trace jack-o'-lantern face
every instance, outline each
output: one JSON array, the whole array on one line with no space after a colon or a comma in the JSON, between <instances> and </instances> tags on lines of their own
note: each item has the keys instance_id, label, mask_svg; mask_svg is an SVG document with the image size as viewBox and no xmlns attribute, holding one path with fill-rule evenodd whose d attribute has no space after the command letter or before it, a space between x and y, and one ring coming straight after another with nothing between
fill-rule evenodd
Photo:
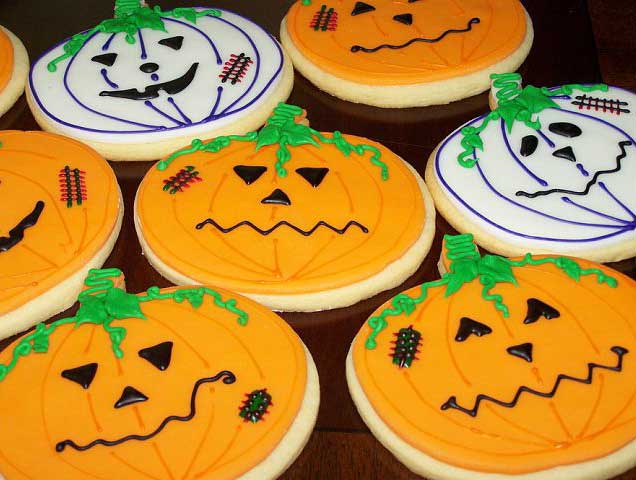
<instances>
[{"instance_id":1,"label":"jack-o'-lantern face","mask_svg":"<svg viewBox=\"0 0 636 480\"><path fill-rule=\"evenodd\" d=\"M101 252L103 262L116 239L121 212L119 191L114 174L105 160L93 150L77 142L64 137L40 132L0 131L0 207L0 316L9 315L72 276ZM7 336L27 328L41 319L31 317L23 311L0 327ZM49 304L58 306L60 311L70 305L52 297Z\"/></svg>"},{"instance_id":2,"label":"jack-o'-lantern face","mask_svg":"<svg viewBox=\"0 0 636 480\"><path fill-rule=\"evenodd\" d=\"M459 243L450 248L455 260L450 263L450 272L439 281L406 292L378 310L356 338L352 350L355 373L365 394L375 410L402 439L424 453L446 463L472 471L508 474L532 473L558 466L583 462L611 454L636 438L636 425L632 415L636 393L636 368L632 358L636 351L636 284L631 279L596 264L560 257L527 257L511 261L498 257L480 257L468 244L458 250Z\"/></svg>"},{"instance_id":3,"label":"jack-o'-lantern face","mask_svg":"<svg viewBox=\"0 0 636 480\"><path fill-rule=\"evenodd\" d=\"M296 293L333 288L367 278L401 256L421 235L427 213L418 181L401 159L381 145L349 135L311 133L311 129L292 122L290 129L304 141L286 146L287 140L258 147L271 125L262 130L259 139L227 142L225 148L216 149L214 142L219 145L228 139L219 139L179 153L165 170L153 169L145 177L138 192L136 208L138 228L143 243L166 264L198 282L224 285L247 293ZM396 216L409 220L396 222ZM341 148L349 149L346 157Z\"/></svg>"},{"instance_id":4,"label":"jack-o'-lantern face","mask_svg":"<svg viewBox=\"0 0 636 480\"><path fill-rule=\"evenodd\" d=\"M0 436L0 472L10 479L19 472L32 478L140 478L226 479L238 477L268 456L288 430L298 412L305 391L307 366L302 344L288 326L270 311L244 299L231 299L227 293L201 289L157 290L137 297L112 288L106 296L106 311L87 305L97 297L84 297L77 318L54 323L52 333L43 334L40 326L33 335L19 340L23 353L25 344L40 345L40 349L26 354L8 373L5 366L9 365L14 345L0 355L0 404L3 412L12 412Z\"/></svg>"},{"instance_id":5,"label":"jack-o'-lantern face","mask_svg":"<svg viewBox=\"0 0 636 480\"><path fill-rule=\"evenodd\" d=\"M7 34L0 27L0 94L8 83L13 73L14 67L14 53L12 44Z\"/></svg>"},{"instance_id":6,"label":"jack-o'-lantern face","mask_svg":"<svg viewBox=\"0 0 636 480\"><path fill-rule=\"evenodd\" d=\"M517 0L482 0L465 3L453 0L369 0L364 2L347 0L338 2L328 1L297 2L286 17L286 28L294 44L302 54L328 72L360 83L383 84L417 83L438 80L469 73L507 57L519 48L526 34L526 13Z\"/></svg>"}]
</instances>

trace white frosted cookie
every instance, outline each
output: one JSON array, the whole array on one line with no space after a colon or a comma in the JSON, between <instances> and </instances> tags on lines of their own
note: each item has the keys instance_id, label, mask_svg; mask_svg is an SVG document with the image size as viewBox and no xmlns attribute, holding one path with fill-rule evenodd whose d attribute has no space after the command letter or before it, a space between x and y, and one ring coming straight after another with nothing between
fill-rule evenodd
<instances>
[{"instance_id":1,"label":"white frosted cookie","mask_svg":"<svg viewBox=\"0 0 636 480\"><path fill-rule=\"evenodd\" d=\"M136 196L135 224L144 254L157 271L176 284L211 284L237 291L275 310L292 311L316 311L346 306L398 285L415 272L429 251L435 230L435 210L425 185L419 175L398 156L382 145L367 139L337 132L321 133L301 123L303 112L299 107L281 104L261 130L242 136L219 137L208 142L194 141L191 147L178 151L151 169L141 183Z\"/></svg>"},{"instance_id":2,"label":"white frosted cookie","mask_svg":"<svg viewBox=\"0 0 636 480\"><path fill-rule=\"evenodd\" d=\"M240 15L224 10L196 7L163 11L158 7L146 7L137 0L116 0L115 17L54 47L36 61L30 73L27 98L34 116L43 129L73 137L87 143L111 160L145 160L159 158L190 142L193 138L245 133L261 126L275 105L289 96L293 81L293 70L277 41L258 25Z\"/></svg>"},{"instance_id":3,"label":"white frosted cookie","mask_svg":"<svg viewBox=\"0 0 636 480\"><path fill-rule=\"evenodd\" d=\"M515 256L524 252L565 254L603 262L616 261L634 256L636 252L636 191L633 180L636 176L636 94L622 89L600 85L571 85L541 89L530 86L522 89L520 75L495 76L493 99L496 109L489 114L470 121L447 137L432 154L427 167L426 178L438 210L460 232L473 232L478 244L495 253Z\"/></svg>"},{"instance_id":4,"label":"white frosted cookie","mask_svg":"<svg viewBox=\"0 0 636 480\"><path fill-rule=\"evenodd\" d=\"M23 44L14 34L4 27L0 26L0 116L11 108L22 94L24 90L29 67L29 61L28 54Z\"/></svg>"},{"instance_id":5,"label":"white frosted cookie","mask_svg":"<svg viewBox=\"0 0 636 480\"><path fill-rule=\"evenodd\" d=\"M332 95L353 102L383 107L409 107L448 103L488 90L490 73L515 71L529 53L533 40L533 27L529 16L519 0L476 0L469 2L450 0L413 0L401 2L390 0L368 0L364 2L351 0L297 0L281 23L281 40L293 61L295 68L319 88Z\"/></svg>"},{"instance_id":6,"label":"white frosted cookie","mask_svg":"<svg viewBox=\"0 0 636 480\"><path fill-rule=\"evenodd\" d=\"M313 429L318 411L320 392L317 371L308 349L286 322L266 308L236 294L207 287L152 288L136 295L123 290L121 270L91 270L79 299L79 308L74 315L37 326L35 330L12 343L0 355L0 404L5 428L0 430L0 478L43 480L130 479L273 480L291 465L305 445Z\"/></svg>"},{"instance_id":7,"label":"white frosted cookie","mask_svg":"<svg viewBox=\"0 0 636 480\"><path fill-rule=\"evenodd\" d=\"M108 163L93 149L73 139L43 132L0 131L0 242L0 338L4 338L29 328L35 324L68 308L73 304L88 270L100 267L110 255L119 234L123 215L123 203L115 175Z\"/></svg>"},{"instance_id":8,"label":"white frosted cookie","mask_svg":"<svg viewBox=\"0 0 636 480\"><path fill-rule=\"evenodd\" d=\"M511 259L490 255L480 255L468 234L444 237L444 255L448 272L438 279L401 293L375 311L353 340L346 364L349 390L360 414L376 438L410 470L430 480L603 480L613 478L636 465L636 422L633 414L636 398L636 282L614 270L589 261L567 257L527 255Z\"/></svg>"}]
</instances>

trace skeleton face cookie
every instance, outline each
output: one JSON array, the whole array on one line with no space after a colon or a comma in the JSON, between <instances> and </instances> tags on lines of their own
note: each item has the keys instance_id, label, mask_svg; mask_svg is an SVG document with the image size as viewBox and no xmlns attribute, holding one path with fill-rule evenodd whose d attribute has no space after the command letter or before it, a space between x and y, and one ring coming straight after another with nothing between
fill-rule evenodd
<instances>
[{"instance_id":1,"label":"skeleton face cookie","mask_svg":"<svg viewBox=\"0 0 636 480\"><path fill-rule=\"evenodd\" d=\"M434 231L434 210L423 182L405 162L384 146L366 139L336 132L321 133L302 123L302 108L284 104L277 107L265 128L244 136L220 137L208 142L195 141L190 148L180 150L148 172L137 192L135 216L137 231L146 257L159 272L177 284L196 283L220 285L245 294L274 309L303 311L322 310L348 305L400 283L415 271L428 251Z\"/></svg>"},{"instance_id":2,"label":"skeleton face cookie","mask_svg":"<svg viewBox=\"0 0 636 480\"><path fill-rule=\"evenodd\" d=\"M636 251L636 195L632 181L636 174L636 94L615 87L578 85L551 88L519 87L520 76L496 76L493 86L495 109L489 114L469 122L445 139L431 157L427 171L427 179L440 212L460 231L473 230L478 243L497 253L518 255L523 251L563 253L601 261L614 261L633 256Z\"/></svg>"},{"instance_id":3,"label":"skeleton face cookie","mask_svg":"<svg viewBox=\"0 0 636 480\"><path fill-rule=\"evenodd\" d=\"M208 8L179 8L169 11L117 0L114 18L53 48L35 62L29 80L30 105L43 128L60 132L94 145L112 159L158 158L199 136L208 136L220 133L241 133L260 126L273 106L288 95L291 86L290 69L276 40L259 26L234 13Z\"/></svg>"}]
</instances>

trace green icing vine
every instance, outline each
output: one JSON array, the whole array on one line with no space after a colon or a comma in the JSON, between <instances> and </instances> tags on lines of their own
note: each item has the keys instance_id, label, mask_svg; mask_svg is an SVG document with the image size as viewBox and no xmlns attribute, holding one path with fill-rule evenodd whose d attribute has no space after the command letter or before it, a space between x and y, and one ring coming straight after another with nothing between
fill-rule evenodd
<instances>
[{"instance_id":1,"label":"green icing vine","mask_svg":"<svg viewBox=\"0 0 636 480\"><path fill-rule=\"evenodd\" d=\"M440 280L425 283L420 286L420 294L414 298L402 292L391 300L391 306L367 321L372 330L368 336L365 345L367 349L375 349L377 345L376 338L388 325L387 318L402 315L408 316L414 312L417 306L427 298L429 289L444 286L446 297L458 292L463 286L477 279L482 286L482 299L493 303L495 308L501 312L504 318L509 318L509 309L504 303L503 296L490 292L497 284L505 283L517 284L512 268L533 265L552 264L574 280L579 281L582 276L595 275L599 283L614 288L619 284L616 279L607 275L598 269L584 269L573 259L565 257L551 257L536 259L530 254L517 261L494 255L480 255L470 233L456 236L445 235L444 241L448 251L446 256L451 260L449 272L444 274Z\"/></svg>"},{"instance_id":2,"label":"green icing vine","mask_svg":"<svg viewBox=\"0 0 636 480\"><path fill-rule=\"evenodd\" d=\"M194 8L178 8L163 12L159 6L152 8L142 5L141 0L115 0L114 19L108 19L89 30L75 35L63 46L64 53L51 61L47 66L49 72L56 72L57 64L77 54L89 38L96 33L125 33L127 43L132 44L136 43L135 35L141 29L145 28L162 31L166 31L162 17L182 18L194 24L199 17L210 15L220 17L221 11L214 9L209 9L198 11Z\"/></svg>"},{"instance_id":3,"label":"green icing vine","mask_svg":"<svg viewBox=\"0 0 636 480\"><path fill-rule=\"evenodd\" d=\"M312 0L301 0L302 5L305 6L310 6L312 4Z\"/></svg>"},{"instance_id":4,"label":"green icing vine","mask_svg":"<svg viewBox=\"0 0 636 480\"><path fill-rule=\"evenodd\" d=\"M608 91L608 86L604 84L587 85L573 84L567 85L551 90L545 87L539 88L529 85L522 89L520 85L521 75L514 74L492 74L493 85L499 89L497 93L498 107L485 116L478 126L467 126L461 129L462 138L461 143L463 150L457 158L460 165L467 168L472 168L477 162L476 150L484 150L483 142L480 135L492 120L504 119L508 132L512 131L515 122L522 122L527 126L537 131L542 127L537 114L548 108L561 108L558 104L552 100L549 96L570 95L575 89L583 92L600 91Z\"/></svg>"},{"instance_id":5,"label":"green icing vine","mask_svg":"<svg viewBox=\"0 0 636 480\"><path fill-rule=\"evenodd\" d=\"M338 131L333 132L332 137L326 137L319 132L305 125L296 123L295 118L303 113L302 109L297 106L279 103L263 128L258 132L253 132L240 136L235 135L218 137L206 143L198 139L194 139L190 147L178 151L157 164L157 169L163 171L178 157L199 151L216 153L230 145L233 141L256 142L256 151L265 146L278 144L276 168L278 175L283 178L287 176L287 171L284 166L292 157L289 146L294 147L308 144L319 148L321 144L332 144L346 157L350 156L352 152L362 156L367 152L371 152L370 162L381 169L381 179L387 181L389 177L388 167L381 159L381 151L373 146L362 144L356 145L352 144Z\"/></svg>"},{"instance_id":6,"label":"green icing vine","mask_svg":"<svg viewBox=\"0 0 636 480\"><path fill-rule=\"evenodd\" d=\"M145 294L135 295L115 287L112 279L122 275L121 269L111 269L91 269L85 283L88 288L79 294L78 298L80 305L76 316L58 320L48 325L44 323L38 324L33 332L23 337L13 349L11 360L7 365L0 364L0 382L4 379L15 367L21 357L25 357L32 353L48 353L50 335L59 327L65 325L73 325L77 328L84 324L101 325L109 336L113 352L116 358L122 358L124 354L121 345L127 333L125 327L112 325L113 321L134 318L145 319L140 303L156 300L172 299L175 303L189 302L193 308L198 308L202 305L205 295L211 296L216 306L237 315L237 322L244 327L248 321L248 314L237 307L235 299L223 300L219 293L207 287L180 288L168 293L161 293L159 287L150 287Z\"/></svg>"}]
</instances>

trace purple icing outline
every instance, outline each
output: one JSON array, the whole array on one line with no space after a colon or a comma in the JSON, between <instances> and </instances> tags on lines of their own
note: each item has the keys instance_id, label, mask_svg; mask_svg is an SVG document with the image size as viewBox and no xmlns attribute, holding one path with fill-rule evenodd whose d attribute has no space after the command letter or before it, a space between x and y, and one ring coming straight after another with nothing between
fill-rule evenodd
<instances>
[{"instance_id":1,"label":"purple icing outline","mask_svg":"<svg viewBox=\"0 0 636 480\"><path fill-rule=\"evenodd\" d=\"M581 243L592 242L602 240L627 233L636 229L636 225L629 224L613 233L597 237L584 239L564 239L529 235L514 231L505 227L486 217L477 211L457 194L446 181L440 171L440 156L445 147L458 135L465 126L471 126L486 117L485 114L462 125L444 140L437 150L435 158L435 171L438 179L452 196L469 211L482 220L496 228L515 236L534 240L549 241L567 243ZM633 142L632 144L636 146L634 139L622 129L602 119L563 108L557 109L558 110L585 117L601 122L620 132ZM523 208L534 212L542 216L566 223L579 223L556 217L553 217L545 213L537 211L522 205ZM487 182L477 161L478 171L489 188L490 188L499 196L505 200L516 204L496 190ZM611 87L633 94L630 90L617 87ZM633 214L622 202L617 202L626 210ZM549 90L561 88L557 86ZM618 228L618 226L613 226L610 228ZM611 197L617 200L614 196L610 194Z\"/></svg>"},{"instance_id":2,"label":"purple icing outline","mask_svg":"<svg viewBox=\"0 0 636 480\"><path fill-rule=\"evenodd\" d=\"M251 20L239 14L223 9L217 9L221 11L229 13L252 24L257 29L259 29L269 37L278 51L280 59L278 67L270 79L265 85L260 94L245 105L233 111L227 112L211 117L207 117L201 121L183 126L170 127L139 124L143 127L149 128L151 130L124 131L108 130L101 130L75 125L65 121L51 114L43 105L34 87L33 80L34 67L47 55L51 52L67 42L67 39L59 43L48 50L37 59L33 65L29 74L29 84L32 95L42 112L46 114L48 118L68 127L78 130L97 133L131 135L153 133L187 128L203 124L238 113L250 107L262 98L269 91L271 86L279 77L283 69L284 59L282 48L276 39L259 25L255 23ZM113 117L112 119L126 123L135 124L126 120ZM207 15L208 18L220 18ZM99 115L106 115L102 113L94 111ZM206 7L193 7L201 9ZM241 29L237 25L236 29Z\"/></svg>"},{"instance_id":3,"label":"purple icing outline","mask_svg":"<svg viewBox=\"0 0 636 480\"><path fill-rule=\"evenodd\" d=\"M137 33L138 33L139 43L141 50L141 57L139 57L143 60L147 59L147 54L145 46L145 42L144 42L142 33L141 30L143 29L139 29Z\"/></svg>"},{"instance_id":4,"label":"purple icing outline","mask_svg":"<svg viewBox=\"0 0 636 480\"><path fill-rule=\"evenodd\" d=\"M108 51L108 50L110 47L110 45L117 33L112 33L111 35L102 47L102 51ZM46 53L48 53L47 51Z\"/></svg>"},{"instance_id":5,"label":"purple icing outline","mask_svg":"<svg viewBox=\"0 0 636 480\"><path fill-rule=\"evenodd\" d=\"M549 186L548 182L534 174L519 158L513 150L508 137L506 130L506 124L503 118L500 121L500 127L503 139L508 150L510 154L523 171L538 183L544 187Z\"/></svg>"}]
</instances>

